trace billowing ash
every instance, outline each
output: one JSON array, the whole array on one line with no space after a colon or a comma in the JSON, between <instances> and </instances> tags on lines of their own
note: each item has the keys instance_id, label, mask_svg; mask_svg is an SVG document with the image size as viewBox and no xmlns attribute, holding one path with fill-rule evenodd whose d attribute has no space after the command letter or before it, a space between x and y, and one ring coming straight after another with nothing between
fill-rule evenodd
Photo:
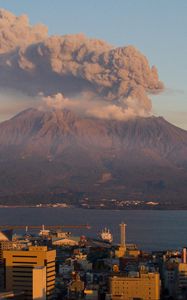
<instances>
[{"instance_id":1,"label":"billowing ash","mask_svg":"<svg viewBox=\"0 0 187 300\"><path fill-rule=\"evenodd\" d=\"M16 47L28 45L42 40L47 37L47 33L48 31L47 27L41 24L36 25L31 27L29 24L28 16L24 15L17 17L11 13L3 9L0 9L0 54L5 53L16 48Z\"/></svg>"},{"instance_id":2,"label":"billowing ash","mask_svg":"<svg viewBox=\"0 0 187 300\"><path fill-rule=\"evenodd\" d=\"M0 27L2 31L0 35L1 42L0 51L0 87L15 89L15 90L32 95L35 100L37 95L43 95L47 107L66 107L80 112L87 115L102 118L111 118L123 120L135 116L148 116L151 112L151 102L148 95L152 93L159 93L163 88L163 84L159 81L156 67L150 67L146 58L134 46L120 47L116 48L103 41L88 38L82 34L47 37L47 29L42 25L30 26L26 16L17 17L1 9L0 14Z\"/></svg>"}]
</instances>

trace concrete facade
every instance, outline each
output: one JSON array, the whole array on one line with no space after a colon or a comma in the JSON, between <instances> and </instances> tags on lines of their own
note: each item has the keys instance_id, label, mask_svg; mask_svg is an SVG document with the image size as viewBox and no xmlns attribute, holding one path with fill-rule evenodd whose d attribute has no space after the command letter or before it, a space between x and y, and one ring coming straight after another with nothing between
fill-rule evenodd
<instances>
[{"instance_id":1,"label":"concrete facade","mask_svg":"<svg viewBox=\"0 0 187 300\"><path fill-rule=\"evenodd\" d=\"M141 272L135 277L126 276L120 275L114 276L110 278L110 292L112 299L113 300L131 300L135 299L148 300L159 300L160 298L160 278L159 273L141 273Z\"/></svg>"},{"instance_id":2,"label":"concrete facade","mask_svg":"<svg viewBox=\"0 0 187 300\"><path fill-rule=\"evenodd\" d=\"M53 299L55 286L55 265L56 251L52 250L48 251L46 246L40 247L31 246L28 251L20 251L16 250L4 251L3 254L5 261L5 276L6 290L19 291L24 291L27 299L37 299L32 297L35 293L39 293L39 291L35 291L32 289L37 287L36 282L38 275L43 282L44 272L45 274L45 280L46 284L42 288L43 291L46 287L46 299ZM38 267L45 267L46 271L43 269L40 273Z\"/></svg>"}]
</instances>

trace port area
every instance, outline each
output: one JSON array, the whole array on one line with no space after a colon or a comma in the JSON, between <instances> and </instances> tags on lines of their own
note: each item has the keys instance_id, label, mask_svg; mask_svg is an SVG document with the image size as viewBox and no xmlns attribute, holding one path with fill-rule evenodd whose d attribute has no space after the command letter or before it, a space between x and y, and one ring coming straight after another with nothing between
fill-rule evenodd
<instances>
[{"instance_id":1,"label":"port area","mask_svg":"<svg viewBox=\"0 0 187 300\"><path fill-rule=\"evenodd\" d=\"M35 225L25 226L24 233L18 233L24 226L14 225L2 225L0 228L0 299L26 299L26 294L22 295L22 291L14 291L14 286L20 279L15 282L11 291L5 288L8 284L7 269L11 266L6 264L6 260L12 253L13 257L18 256L20 260L15 263L20 263L19 278L23 267L28 267L28 260L20 261L24 256L35 257L38 269L46 266L38 265L37 255L32 253L53 253L53 261L55 268L53 275L54 286L52 299L93 299L105 300L109 299L113 300L120 299L126 300L128 295L129 299L149 299L153 300L166 299L186 299L187 277L186 248L178 250L170 250L147 252L143 251L135 244L131 244L126 241L126 225L123 221L119 226L120 237L119 244L113 243L113 235L109 228L104 228L98 234L98 238L93 238L87 237L87 231L91 227L87 224L65 225ZM81 228L85 231L85 235L72 235L69 229ZM30 277L34 276L34 270ZM22 286L26 283L22 282Z\"/></svg>"}]
</instances>

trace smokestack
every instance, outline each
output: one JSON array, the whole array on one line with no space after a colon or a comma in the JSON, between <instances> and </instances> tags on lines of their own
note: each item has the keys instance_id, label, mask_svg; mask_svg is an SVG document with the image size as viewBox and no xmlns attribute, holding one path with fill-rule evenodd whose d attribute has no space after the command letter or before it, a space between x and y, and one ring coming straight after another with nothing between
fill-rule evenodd
<instances>
[{"instance_id":1,"label":"smokestack","mask_svg":"<svg viewBox=\"0 0 187 300\"><path fill-rule=\"evenodd\" d=\"M182 263L186 264L187 256L187 249L185 248L183 248L182 253Z\"/></svg>"},{"instance_id":2,"label":"smokestack","mask_svg":"<svg viewBox=\"0 0 187 300\"><path fill-rule=\"evenodd\" d=\"M121 237L120 246L125 248L126 246L126 224L125 223L121 223L120 226L120 231Z\"/></svg>"}]
</instances>

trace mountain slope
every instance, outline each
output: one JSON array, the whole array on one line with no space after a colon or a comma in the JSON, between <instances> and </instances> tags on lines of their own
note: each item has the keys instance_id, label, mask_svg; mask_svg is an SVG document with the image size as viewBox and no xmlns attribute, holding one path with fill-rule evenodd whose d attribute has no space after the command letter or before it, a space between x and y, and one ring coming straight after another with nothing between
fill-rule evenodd
<instances>
[{"instance_id":1,"label":"mountain slope","mask_svg":"<svg viewBox=\"0 0 187 300\"><path fill-rule=\"evenodd\" d=\"M41 195L63 195L67 198L77 199L84 195L91 197L95 201L103 198L110 199L114 198L121 199L155 199L170 206L184 205L186 199L187 191L185 185L187 178L187 132L172 125L161 117L139 118L126 121L104 120L80 117L67 110L56 110L46 111L34 109L29 109L22 112L10 120L0 124L0 193L1 199L13 199L27 198L37 199Z\"/></svg>"}]
</instances>

